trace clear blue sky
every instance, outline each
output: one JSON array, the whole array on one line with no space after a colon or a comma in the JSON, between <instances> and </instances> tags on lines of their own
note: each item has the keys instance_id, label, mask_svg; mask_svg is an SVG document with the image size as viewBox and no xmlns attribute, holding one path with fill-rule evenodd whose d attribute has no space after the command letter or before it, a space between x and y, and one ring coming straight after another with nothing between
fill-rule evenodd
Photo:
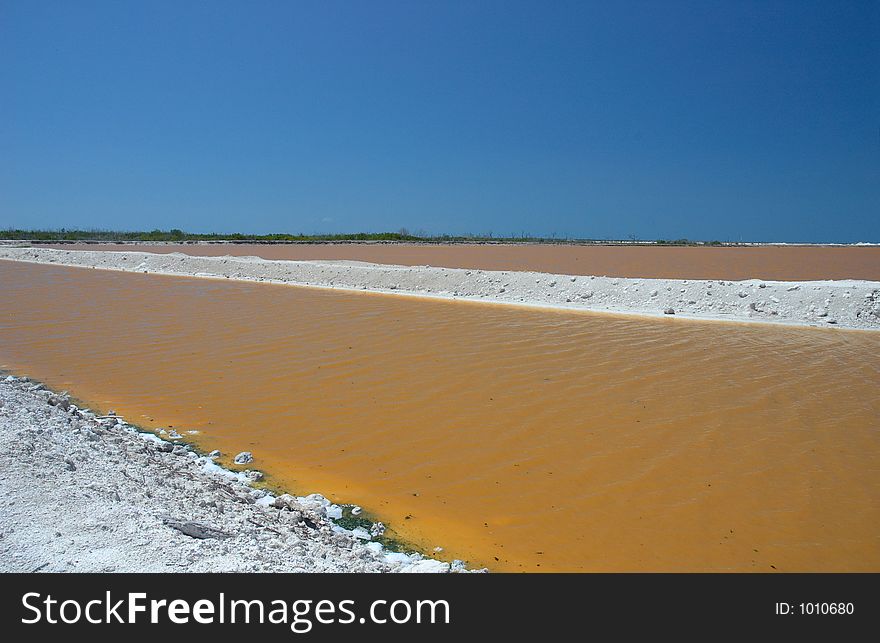
<instances>
[{"instance_id":1,"label":"clear blue sky","mask_svg":"<svg viewBox=\"0 0 880 643\"><path fill-rule=\"evenodd\" d=\"M190 231L335 232L411 229L433 233L556 234L560 236L810 241L880 241L880 2L831 1L467 2L216 2L0 1L0 227L182 228Z\"/></svg>"}]
</instances>

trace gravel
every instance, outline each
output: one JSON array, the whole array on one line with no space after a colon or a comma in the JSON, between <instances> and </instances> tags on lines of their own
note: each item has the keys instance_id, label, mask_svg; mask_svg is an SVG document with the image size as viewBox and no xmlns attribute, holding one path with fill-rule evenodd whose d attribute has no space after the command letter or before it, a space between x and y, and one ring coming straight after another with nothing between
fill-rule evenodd
<instances>
[{"instance_id":1,"label":"gravel","mask_svg":"<svg viewBox=\"0 0 880 643\"><path fill-rule=\"evenodd\" d=\"M752 280L738 281L704 280L630 279L600 276L577 276L527 272L471 270L424 266L409 267L346 261L298 261L268 260L257 257L198 257L179 253L161 254L145 252L81 251L0 246L0 259L145 273L266 282L349 290L382 292L402 296L416 296L662 317L674 310L674 324L683 319L719 320L856 329L880 330L880 282L850 280L787 282Z\"/></svg>"}]
</instances>

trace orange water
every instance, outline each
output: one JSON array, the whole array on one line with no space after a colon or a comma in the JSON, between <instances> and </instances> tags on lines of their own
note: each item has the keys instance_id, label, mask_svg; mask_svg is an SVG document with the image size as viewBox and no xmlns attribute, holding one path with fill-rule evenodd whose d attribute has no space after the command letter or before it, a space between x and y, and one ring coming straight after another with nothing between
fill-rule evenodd
<instances>
[{"instance_id":1,"label":"orange water","mask_svg":"<svg viewBox=\"0 0 880 643\"><path fill-rule=\"evenodd\" d=\"M138 250L163 253L176 252L199 255L249 255L272 259L315 260L355 260L398 265L425 265L492 270L534 271L578 275L600 275L639 278L700 279L739 280L757 278L771 280L880 279L880 246L763 246L745 247L677 246L620 246L545 244L319 244L223 244L124 245L114 244L67 244L55 246L66 249L113 250Z\"/></svg>"},{"instance_id":2,"label":"orange water","mask_svg":"<svg viewBox=\"0 0 880 643\"><path fill-rule=\"evenodd\" d=\"M231 454L248 449L273 483L300 493L320 492L338 501L358 503L416 545L498 570L880 570L880 333L765 327L668 319L652 320L254 284L0 262L0 363L147 426L198 430L198 444Z\"/></svg>"}]
</instances>

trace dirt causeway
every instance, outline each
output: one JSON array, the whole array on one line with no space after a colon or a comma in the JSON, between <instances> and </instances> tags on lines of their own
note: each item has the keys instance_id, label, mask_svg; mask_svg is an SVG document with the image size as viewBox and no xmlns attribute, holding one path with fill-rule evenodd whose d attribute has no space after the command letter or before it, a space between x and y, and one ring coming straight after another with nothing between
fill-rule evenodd
<instances>
[{"instance_id":1,"label":"dirt causeway","mask_svg":"<svg viewBox=\"0 0 880 643\"><path fill-rule=\"evenodd\" d=\"M158 244L152 245L64 244L63 249L114 250L145 250L151 252L182 252L193 255L210 256L235 255L290 260L353 260L373 263L413 266L425 265L498 271L515 271L636 278L745 280L756 279L788 281L858 279L880 281L880 246L779 246L715 247L566 245L526 244L520 245L486 244L287 244L280 245L221 243L217 244Z\"/></svg>"}]
</instances>

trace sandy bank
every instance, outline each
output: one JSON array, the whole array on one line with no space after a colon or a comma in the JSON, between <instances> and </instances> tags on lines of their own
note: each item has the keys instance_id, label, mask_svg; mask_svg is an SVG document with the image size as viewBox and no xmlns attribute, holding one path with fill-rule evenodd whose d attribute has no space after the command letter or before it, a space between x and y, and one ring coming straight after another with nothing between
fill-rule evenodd
<instances>
[{"instance_id":1,"label":"sandy bank","mask_svg":"<svg viewBox=\"0 0 880 643\"><path fill-rule=\"evenodd\" d=\"M874 330L880 329L880 281L806 281L802 282L650 279L633 279L524 272L453 269L424 266L395 266L346 261L300 261L268 260L255 257L197 257L179 253L161 254L145 252L74 251L39 248L0 247L0 259L170 275L222 278L510 304L652 316Z\"/></svg>"},{"instance_id":2,"label":"sandy bank","mask_svg":"<svg viewBox=\"0 0 880 643\"><path fill-rule=\"evenodd\" d=\"M54 393L30 381L3 375L0 380L0 472L0 572L252 572L439 572L463 570L463 566L385 550L362 529L349 531L334 523L341 509L318 496L278 498L250 485L244 471L232 472L215 465L211 457L199 455L185 445L166 441L128 425L119 417L99 417L74 405L65 395Z\"/></svg>"}]
</instances>

